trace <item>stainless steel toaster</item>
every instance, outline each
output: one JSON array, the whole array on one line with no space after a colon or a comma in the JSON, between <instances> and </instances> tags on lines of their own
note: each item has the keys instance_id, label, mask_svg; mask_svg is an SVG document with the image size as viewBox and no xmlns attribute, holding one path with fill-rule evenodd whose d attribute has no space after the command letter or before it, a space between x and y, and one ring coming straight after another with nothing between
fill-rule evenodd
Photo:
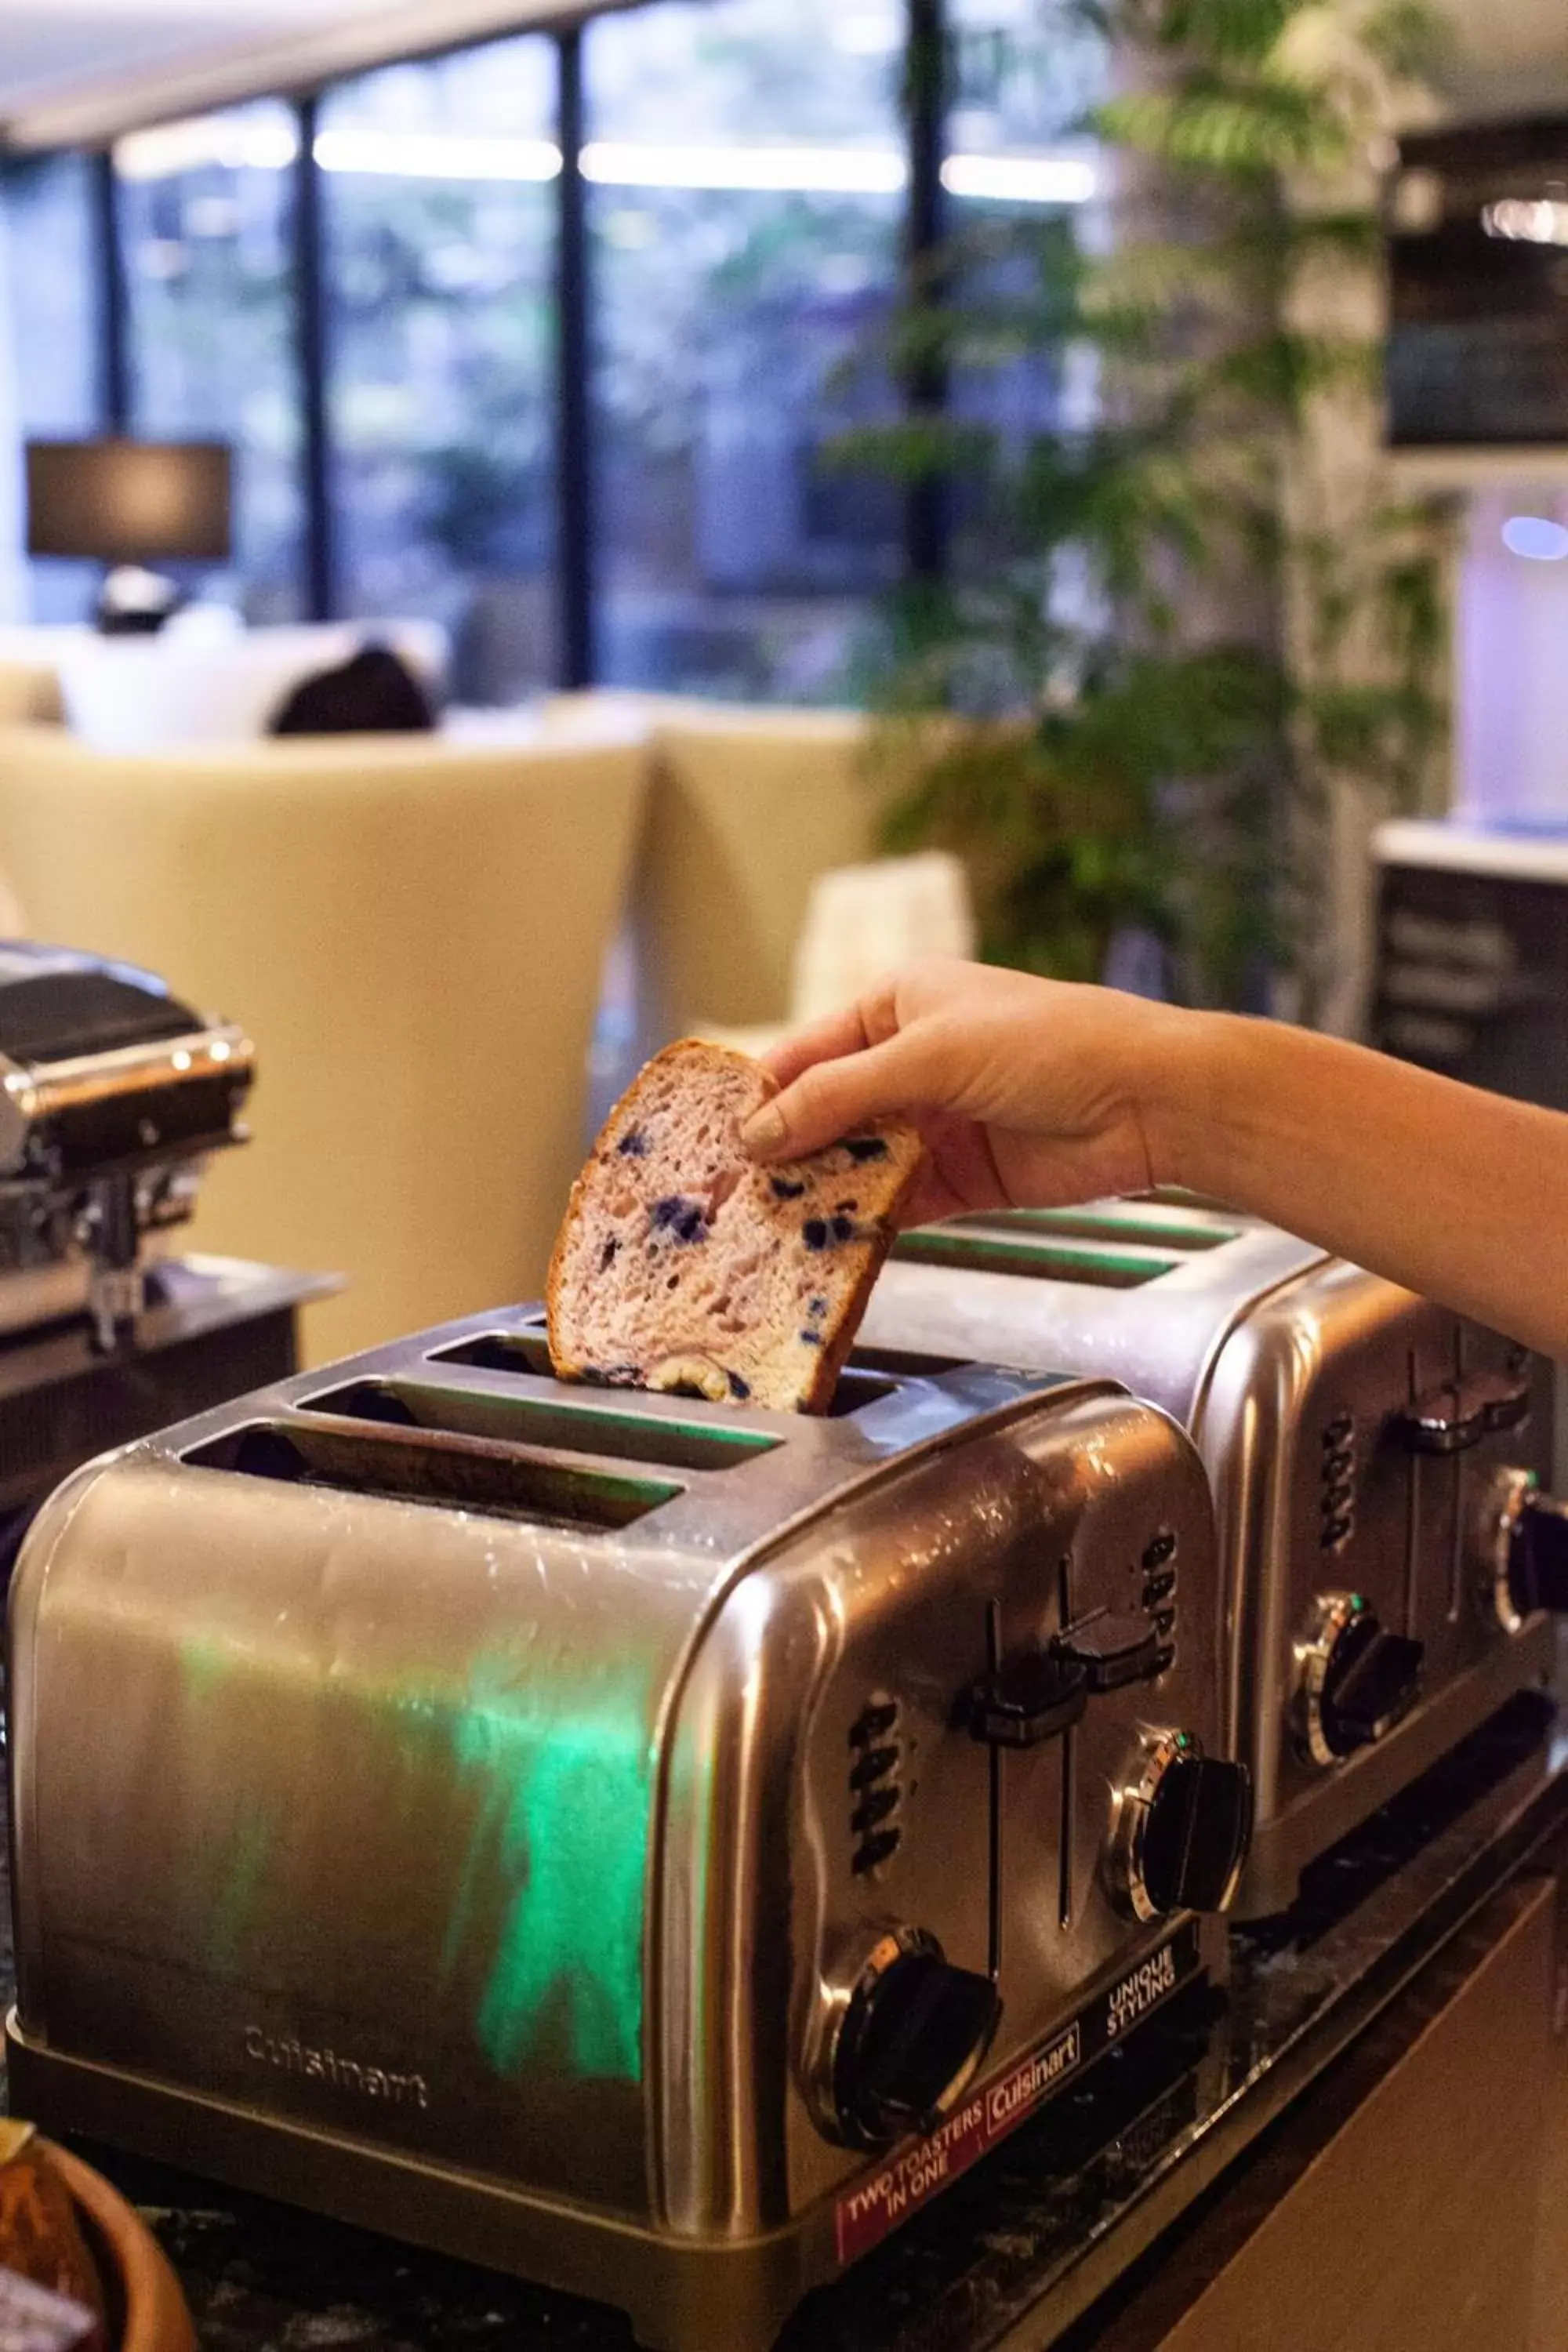
<instances>
[{"instance_id":1,"label":"stainless steel toaster","mask_svg":"<svg viewBox=\"0 0 1568 2352\"><path fill-rule=\"evenodd\" d=\"M1217 1550L1202 1463L1173 1421L1110 1384L861 1356L822 1421L562 1385L550 1379L541 1318L521 1310L458 1324L267 1390L90 1466L47 1505L20 1559L9 1618L17 2002L7 2027L14 2100L30 2116L627 2306L645 2342L694 2352L766 2345L791 2306L932 2197L1189 1978L1214 1968L1250 1817L1246 1772L1220 1758Z\"/></svg>"},{"instance_id":2,"label":"stainless steel toaster","mask_svg":"<svg viewBox=\"0 0 1568 2352\"><path fill-rule=\"evenodd\" d=\"M1258 1221L1175 1195L956 1221L904 1236L879 1285L864 1328L868 1341L1116 1378L1189 1426L1215 1486L1224 1585L1226 1741L1252 1772L1258 1818L1237 1912L1255 1916L1289 1906L1302 1869L1552 1662L1553 1631L1541 1603L1563 1601L1568 1525L1542 1487L1552 1444L1549 1367L1493 1334Z\"/></svg>"}]
</instances>

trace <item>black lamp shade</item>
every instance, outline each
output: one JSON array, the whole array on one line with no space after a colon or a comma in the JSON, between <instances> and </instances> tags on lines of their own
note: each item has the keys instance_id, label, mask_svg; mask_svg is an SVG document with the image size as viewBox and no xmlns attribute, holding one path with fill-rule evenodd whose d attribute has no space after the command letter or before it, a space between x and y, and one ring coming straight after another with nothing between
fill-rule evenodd
<instances>
[{"instance_id":1,"label":"black lamp shade","mask_svg":"<svg viewBox=\"0 0 1568 2352\"><path fill-rule=\"evenodd\" d=\"M94 559L111 564L150 564L161 561L227 561L231 548L232 458L228 445L217 442L160 443L110 438L86 441L34 441L26 446L28 555Z\"/></svg>"}]
</instances>

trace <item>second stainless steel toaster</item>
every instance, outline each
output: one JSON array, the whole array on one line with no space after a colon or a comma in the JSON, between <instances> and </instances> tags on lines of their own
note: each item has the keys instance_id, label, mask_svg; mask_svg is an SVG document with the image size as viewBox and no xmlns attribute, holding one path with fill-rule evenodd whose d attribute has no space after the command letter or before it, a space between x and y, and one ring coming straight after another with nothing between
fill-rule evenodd
<instances>
[{"instance_id":1,"label":"second stainless steel toaster","mask_svg":"<svg viewBox=\"0 0 1568 2352\"><path fill-rule=\"evenodd\" d=\"M1258 1819L1237 1911L1271 1913L1292 1901L1303 1869L1522 1685L1550 1672L1554 1635L1541 1603L1562 1598L1568 1526L1542 1490L1550 1462L1550 1368L1496 1335L1257 1220L1177 1197L963 1220L904 1236L879 1285L864 1328L868 1341L1119 1379L1180 1418L1191 1430L1214 1484L1223 1560L1226 1738L1253 1773Z\"/></svg>"}]
</instances>

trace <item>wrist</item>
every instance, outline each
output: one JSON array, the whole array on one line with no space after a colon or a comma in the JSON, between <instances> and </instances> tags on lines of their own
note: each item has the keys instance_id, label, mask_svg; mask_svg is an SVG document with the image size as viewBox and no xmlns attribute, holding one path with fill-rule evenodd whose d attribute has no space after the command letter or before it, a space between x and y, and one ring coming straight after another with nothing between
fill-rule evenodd
<instances>
[{"instance_id":1,"label":"wrist","mask_svg":"<svg viewBox=\"0 0 1568 2352\"><path fill-rule=\"evenodd\" d=\"M1249 1118L1257 1109L1257 1088L1267 1081L1267 1063L1258 1051L1258 1033L1267 1024L1230 1015L1167 1008L1151 1030L1140 1091L1140 1112L1152 1182L1228 1199L1234 1192L1245 1155L1245 1139Z\"/></svg>"}]
</instances>

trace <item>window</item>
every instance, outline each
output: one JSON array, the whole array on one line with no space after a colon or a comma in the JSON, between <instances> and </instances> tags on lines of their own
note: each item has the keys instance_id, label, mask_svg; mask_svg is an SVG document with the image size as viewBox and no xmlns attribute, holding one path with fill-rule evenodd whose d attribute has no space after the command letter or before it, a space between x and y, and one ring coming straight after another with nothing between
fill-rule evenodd
<instances>
[{"instance_id":1,"label":"window","mask_svg":"<svg viewBox=\"0 0 1568 2352\"><path fill-rule=\"evenodd\" d=\"M26 437L89 435L97 428L99 399L89 167L81 157L66 155L10 163L0 178L0 620L81 621L93 603L99 575L94 566L57 562L26 564L21 446Z\"/></svg>"},{"instance_id":2,"label":"window","mask_svg":"<svg viewBox=\"0 0 1568 2352\"><path fill-rule=\"evenodd\" d=\"M595 378L597 672L605 682L780 700L826 700L845 693L858 632L877 592L898 574L900 504L885 487L834 465L830 446L838 431L886 408L886 386L857 359L886 314L897 283L906 166L897 100L904 16L900 0L670 0L591 25L585 48Z\"/></svg>"},{"instance_id":3,"label":"window","mask_svg":"<svg viewBox=\"0 0 1568 2352\"><path fill-rule=\"evenodd\" d=\"M1094 153L1084 139L1084 119L1107 92L1105 40L1068 0L945 0L953 62L947 184L955 198L1014 205L1083 202L1094 186Z\"/></svg>"},{"instance_id":4,"label":"window","mask_svg":"<svg viewBox=\"0 0 1568 2352\"><path fill-rule=\"evenodd\" d=\"M1064 0L947 0L952 61L947 152L942 173L958 268L957 299L979 298L989 318L991 352L973 350L954 373L949 397L953 413L994 431L1004 470L1035 436L1093 413L1094 385L1073 373L1047 366L1037 352L1012 351L1006 331L994 332L997 315L1024 317L1049 258L1049 240L1071 235L1097 190L1097 157L1084 121L1105 91L1106 44ZM953 559L961 577L983 577L1008 554L1005 512L960 497Z\"/></svg>"},{"instance_id":5,"label":"window","mask_svg":"<svg viewBox=\"0 0 1568 2352\"><path fill-rule=\"evenodd\" d=\"M300 452L300 401L291 303L290 207L296 135L292 112L279 101L263 102L133 135L121 142L115 155L127 294L132 431L150 438L216 437L230 440L236 451L235 559L241 597L250 620L272 622L300 614L304 524Z\"/></svg>"},{"instance_id":6,"label":"window","mask_svg":"<svg viewBox=\"0 0 1568 2352\"><path fill-rule=\"evenodd\" d=\"M317 154L324 177L333 500L343 610L358 615L417 615L440 621L452 636L454 691L463 702L507 703L549 683L554 675L553 495L555 189L562 161L554 142L557 50L551 40L531 36L371 74L330 92L321 105Z\"/></svg>"},{"instance_id":7,"label":"window","mask_svg":"<svg viewBox=\"0 0 1568 2352\"><path fill-rule=\"evenodd\" d=\"M888 474L845 462L844 436L900 413L887 330L900 296L912 141L902 110L910 0L650 0L592 16L583 30L588 383L561 385L556 310L561 212L560 43L536 31L363 74L327 89L315 109L325 353L321 401L337 608L354 616L433 618L448 631L458 698L505 705L555 682L562 666L559 525L558 421L588 411L590 623L598 680L728 697L806 702L854 698L882 592L903 577L921 519ZM300 110L269 100L131 135L116 150L132 431L228 437L237 452L237 577L252 620L295 618L308 604L316 448L306 464L295 198ZM1076 234L1096 186L1097 156L1084 120L1104 86L1104 45L1075 0L942 0L952 61L943 179L956 299L980 295L988 320L951 369L945 396L957 415L991 428L999 489L968 479L947 507L956 576L977 584L1010 561L1019 507L1006 477L1037 434L1095 412L1096 384L996 331L996 314L1037 284L1042 240ZM0 349L0 600L40 613L79 613L93 583L63 565L24 571L9 448L26 431L89 431L100 418L94 170L67 156L0 168L0 221L8 216L15 353Z\"/></svg>"}]
</instances>

